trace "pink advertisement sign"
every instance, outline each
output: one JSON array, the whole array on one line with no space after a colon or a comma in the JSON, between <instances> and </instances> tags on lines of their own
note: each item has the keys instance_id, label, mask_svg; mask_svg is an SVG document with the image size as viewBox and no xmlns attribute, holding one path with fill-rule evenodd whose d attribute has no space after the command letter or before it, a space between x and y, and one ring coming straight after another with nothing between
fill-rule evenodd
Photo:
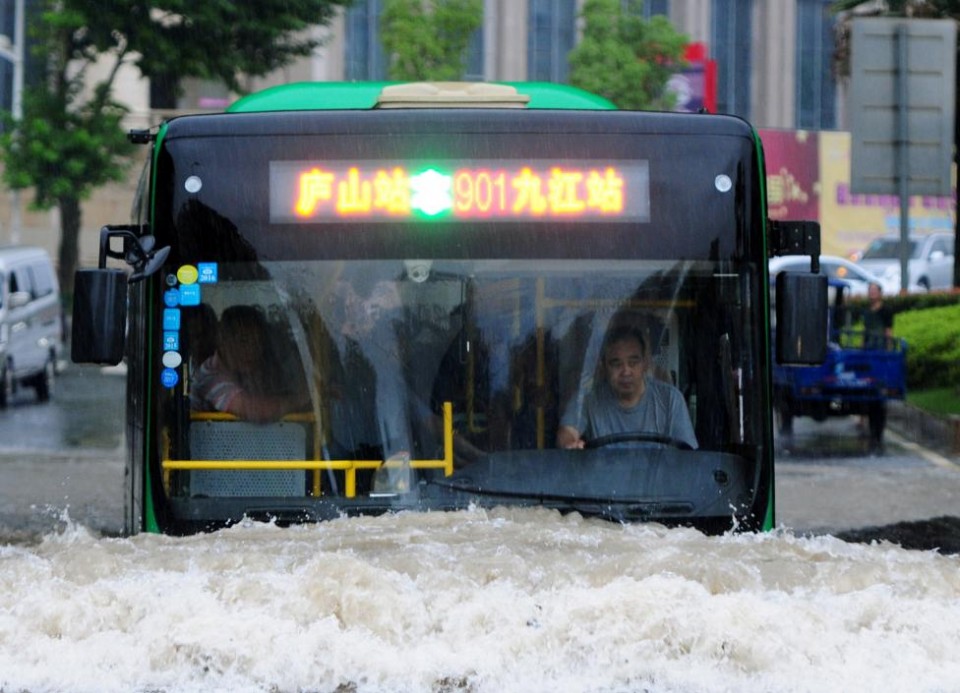
<instances>
[{"instance_id":1,"label":"pink advertisement sign","mask_svg":"<svg viewBox=\"0 0 960 693\"><path fill-rule=\"evenodd\" d=\"M768 197L768 214L771 219L819 220L819 151L818 136L816 132L787 130L760 130L759 134L763 143L766 162Z\"/></svg>"}]
</instances>

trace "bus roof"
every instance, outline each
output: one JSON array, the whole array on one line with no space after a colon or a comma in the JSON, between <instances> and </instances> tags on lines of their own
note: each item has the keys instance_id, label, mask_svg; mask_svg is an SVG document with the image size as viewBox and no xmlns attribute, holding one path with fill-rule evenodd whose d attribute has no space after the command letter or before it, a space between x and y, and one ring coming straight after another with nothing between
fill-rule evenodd
<instances>
[{"instance_id":1,"label":"bus roof","mask_svg":"<svg viewBox=\"0 0 960 693\"><path fill-rule=\"evenodd\" d=\"M168 140L188 137L245 136L418 135L426 134L440 136L458 135L466 131L477 135L535 133L548 137L577 134L599 134L608 135L641 134L662 136L719 135L745 136L755 139L755 132L748 122L736 116L652 111L553 109L537 109L524 115L517 109L492 109L479 120L471 109L350 109L306 109L239 112L213 114L183 115L165 122L159 139Z\"/></svg>"},{"instance_id":2,"label":"bus roof","mask_svg":"<svg viewBox=\"0 0 960 693\"><path fill-rule=\"evenodd\" d=\"M400 83L380 81L376 82L300 82L281 85L242 97L227 108L227 112L249 112L338 109L374 109L384 87ZM527 95L530 99L526 107L533 109L577 109L610 110L616 108L613 103L604 98L572 86L545 82L497 82L515 88L519 93Z\"/></svg>"}]
</instances>

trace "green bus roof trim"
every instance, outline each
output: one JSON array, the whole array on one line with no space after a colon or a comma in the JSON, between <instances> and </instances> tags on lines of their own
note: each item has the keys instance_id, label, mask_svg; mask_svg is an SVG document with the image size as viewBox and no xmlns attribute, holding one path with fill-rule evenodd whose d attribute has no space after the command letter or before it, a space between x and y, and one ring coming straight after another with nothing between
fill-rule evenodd
<instances>
[{"instance_id":1,"label":"green bus roof trim","mask_svg":"<svg viewBox=\"0 0 960 693\"><path fill-rule=\"evenodd\" d=\"M374 108L382 89L397 82L380 81L376 82L299 82L276 86L240 98L227 108L227 112L236 113L301 110L330 110L345 109L368 110ZM517 91L530 97L527 109L573 109L612 110L617 107L607 99L572 86L545 82L496 82L515 87Z\"/></svg>"}]
</instances>

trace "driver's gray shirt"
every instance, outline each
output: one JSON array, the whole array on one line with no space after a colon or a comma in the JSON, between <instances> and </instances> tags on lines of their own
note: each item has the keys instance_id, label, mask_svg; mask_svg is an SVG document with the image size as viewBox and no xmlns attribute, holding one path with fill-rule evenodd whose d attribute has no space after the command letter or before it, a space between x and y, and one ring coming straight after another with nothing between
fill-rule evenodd
<instances>
[{"instance_id":1,"label":"driver's gray shirt","mask_svg":"<svg viewBox=\"0 0 960 693\"><path fill-rule=\"evenodd\" d=\"M592 389L584 396L582 409L577 411L577 398L573 397L561 420L561 425L571 427L580 432L582 438L588 440L619 433L645 433L662 435L685 442L696 450L698 444L686 404L680 391L668 383L647 377L644 395L636 405L629 407L622 407L609 387L605 382Z\"/></svg>"}]
</instances>

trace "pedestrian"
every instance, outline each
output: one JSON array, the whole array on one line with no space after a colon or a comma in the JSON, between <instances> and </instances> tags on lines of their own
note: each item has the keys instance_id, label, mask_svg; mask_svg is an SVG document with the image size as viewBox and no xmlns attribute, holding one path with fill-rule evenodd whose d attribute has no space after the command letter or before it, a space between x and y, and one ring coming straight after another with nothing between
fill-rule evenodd
<instances>
[{"instance_id":1,"label":"pedestrian","mask_svg":"<svg viewBox=\"0 0 960 693\"><path fill-rule=\"evenodd\" d=\"M872 282L868 288L868 307L863 316L864 330L864 348L886 350L890 348L893 326L893 311L884 303L881 285Z\"/></svg>"},{"instance_id":2,"label":"pedestrian","mask_svg":"<svg viewBox=\"0 0 960 693\"><path fill-rule=\"evenodd\" d=\"M893 312L883 301L882 288L879 284L871 283L868 288L868 307L863 316L864 332L864 349L881 350L885 351L892 348ZM864 434L868 435L872 452L880 452L883 447L882 439L887 417L887 404L884 399L870 405L871 410L868 416L860 416L859 427Z\"/></svg>"}]
</instances>

